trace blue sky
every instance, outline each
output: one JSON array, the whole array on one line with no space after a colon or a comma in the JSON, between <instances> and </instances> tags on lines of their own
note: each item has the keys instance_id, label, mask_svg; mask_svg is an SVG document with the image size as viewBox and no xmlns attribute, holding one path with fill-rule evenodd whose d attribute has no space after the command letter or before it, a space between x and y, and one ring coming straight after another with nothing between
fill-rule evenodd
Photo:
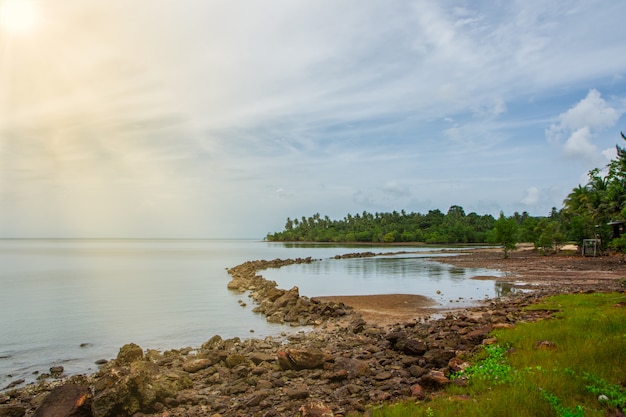
<instances>
[{"instance_id":1,"label":"blue sky","mask_svg":"<svg viewBox=\"0 0 626 417\"><path fill-rule=\"evenodd\" d=\"M0 0L0 121L0 237L260 237L283 228L286 218L320 214L339 219L350 213L402 210L419 212L459 205L467 212L546 215L553 206L560 208L565 197L595 167L603 167L614 155L615 145L625 146L618 132L626 130L626 2L610 0L556 2L534 1L431 1L271 0L261 1L149 0ZM30 2L36 18L29 28L19 31L9 25L8 2Z\"/></svg>"}]
</instances>

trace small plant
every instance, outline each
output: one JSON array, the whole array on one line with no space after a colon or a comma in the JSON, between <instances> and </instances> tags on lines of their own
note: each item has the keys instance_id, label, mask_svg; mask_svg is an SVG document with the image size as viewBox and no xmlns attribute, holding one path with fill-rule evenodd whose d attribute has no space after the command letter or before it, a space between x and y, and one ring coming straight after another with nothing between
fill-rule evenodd
<instances>
[{"instance_id":1,"label":"small plant","mask_svg":"<svg viewBox=\"0 0 626 417\"><path fill-rule=\"evenodd\" d=\"M497 384L509 383L512 379L512 369L506 358L507 348L497 345L485 345L483 348L487 355L486 358L469 367L460 373L453 376L457 378L462 375L466 375L470 381L474 379L487 381L491 381Z\"/></svg>"},{"instance_id":2,"label":"small plant","mask_svg":"<svg viewBox=\"0 0 626 417\"><path fill-rule=\"evenodd\" d=\"M542 390L541 395L550 405L557 415L557 417L584 417L584 410L582 406L578 405L574 408L570 408L562 406L561 402L558 397Z\"/></svg>"},{"instance_id":3,"label":"small plant","mask_svg":"<svg viewBox=\"0 0 626 417\"><path fill-rule=\"evenodd\" d=\"M603 379L588 373L584 373L584 379L591 385L586 385L585 387L587 391L597 396L602 403L612 407L618 408L622 410L626 409L626 391L618 385L608 383L608 382Z\"/></svg>"}]
</instances>

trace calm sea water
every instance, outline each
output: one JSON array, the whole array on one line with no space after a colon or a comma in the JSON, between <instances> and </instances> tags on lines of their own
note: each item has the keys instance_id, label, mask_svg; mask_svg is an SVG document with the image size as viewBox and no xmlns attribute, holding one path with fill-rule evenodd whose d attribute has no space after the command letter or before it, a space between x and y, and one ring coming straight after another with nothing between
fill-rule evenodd
<instances>
[{"instance_id":1,"label":"calm sea water","mask_svg":"<svg viewBox=\"0 0 626 417\"><path fill-rule=\"evenodd\" d=\"M22 378L31 381L54 365L62 365L68 374L90 372L97 370L96 359L112 359L123 344L133 342L143 347L163 350L200 345L214 335L245 338L280 334L294 329L267 323L264 317L252 313L252 307L241 308L237 300L248 298L244 295L227 290L226 285L230 278L225 270L247 260L304 257L311 256L323 261L262 272L266 278L276 280L282 288L299 287L302 295L350 295L380 293L413 293L427 295L446 303L449 299L494 297L500 289L491 281L468 280L471 275L497 275L496 271L466 270L447 266L425 259L419 254L340 260L330 259L336 255L360 251L389 252L389 248L324 245L300 245L240 240L68 240L0 239L0 390L10 382ZM422 251L427 249L394 247L393 251Z\"/></svg>"}]
</instances>

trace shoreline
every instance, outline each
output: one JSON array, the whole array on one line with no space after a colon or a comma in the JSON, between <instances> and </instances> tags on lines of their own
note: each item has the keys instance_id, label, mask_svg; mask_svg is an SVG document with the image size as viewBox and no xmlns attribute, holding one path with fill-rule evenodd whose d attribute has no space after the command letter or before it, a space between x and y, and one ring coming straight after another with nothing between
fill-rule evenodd
<instances>
[{"instance_id":1,"label":"shoreline","mask_svg":"<svg viewBox=\"0 0 626 417\"><path fill-rule=\"evenodd\" d=\"M451 382L446 376L487 339L490 330L496 327L514 326L517 322L549 317L550 312L524 312L523 308L550 294L597 291L623 291L624 264L620 257L586 258L575 256L542 257L530 251L511 252L511 259L502 259L501 251L476 249L453 257L432 257L437 261L464 267L482 267L507 272L504 277L490 279L509 282L515 290L505 297L488 300L475 307L450 309L433 308L434 301L422 296L406 294L318 297L310 299L299 295L297 288L283 290L257 274L259 270L299 262L314 262L312 258L247 262L229 270L233 279L228 285L230 289L249 293L257 306L255 311L266 315L267 319L288 324L314 326L310 331L294 333L281 338L250 339L242 341L238 338L223 340L217 335L198 348L163 352L145 351L135 345L124 345L116 359L104 364L96 374L63 377L0 393L0 411L11 408L27 416L42 408L58 387L78 387L86 393L79 407L89 407L87 414L96 417L131 414L186 416L212 414L240 416L257 415L291 416L297 410L321 404L333 415L344 415L349 411L364 411L369 404L406 399L423 400Z\"/></svg>"}]
</instances>

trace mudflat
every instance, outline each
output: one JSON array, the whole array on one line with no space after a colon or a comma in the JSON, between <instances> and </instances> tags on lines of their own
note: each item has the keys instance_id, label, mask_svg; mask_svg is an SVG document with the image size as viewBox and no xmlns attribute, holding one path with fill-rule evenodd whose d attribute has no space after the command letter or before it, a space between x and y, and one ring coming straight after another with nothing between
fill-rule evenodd
<instances>
[{"instance_id":1,"label":"mudflat","mask_svg":"<svg viewBox=\"0 0 626 417\"><path fill-rule=\"evenodd\" d=\"M620 291L620 280L626 278L626 257L622 255L591 256L586 257L569 250L547 255L541 254L528 245L520 245L519 249L510 253L506 260L501 249L487 248L476 248L453 257L432 257L436 261L466 268L484 268L497 270L506 273L501 277L487 277L477 276L472 279L487 279L508 282L513 291L538 291L545 295L552 293L598 291ZM351 307L369 322L389 325L417 318L426 318L434 313L442 313L456 310L438 304L430 298L413 294L374 294L361 296L335 296L315 297L321 301L341 302Z\"/></svg>"}]
</instances>

